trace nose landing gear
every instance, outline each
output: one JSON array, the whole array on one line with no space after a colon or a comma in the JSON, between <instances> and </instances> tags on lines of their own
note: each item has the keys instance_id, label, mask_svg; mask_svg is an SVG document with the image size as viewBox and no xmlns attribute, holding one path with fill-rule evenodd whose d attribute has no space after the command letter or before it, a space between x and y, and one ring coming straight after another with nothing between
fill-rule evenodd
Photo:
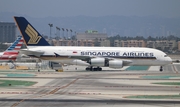
<instances>
[{"instance_id":1,"label":"nose landing gear","mask_svg":"<svg viewBox=\"0 0 180 107\"><path fill-rule=\"evenodd\" d=\"M163 71L163 67L161 65L159 71L163 72L161 71Z\"/></svg>"}]
</instances>

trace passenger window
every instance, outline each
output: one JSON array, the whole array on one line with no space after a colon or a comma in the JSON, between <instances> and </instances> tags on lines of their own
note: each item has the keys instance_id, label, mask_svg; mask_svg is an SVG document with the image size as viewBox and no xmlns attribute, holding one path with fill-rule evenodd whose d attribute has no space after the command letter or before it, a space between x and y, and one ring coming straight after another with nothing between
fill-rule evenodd
<instances>
[{"instance_id":1,"label":"passenger window","mask_svg":"<svg viewBox=\"0 0 180 107\"><path fill-rule=\"evenodd\" d=\"M167 57L167 55L164 55L164 57Z\"/></svg>"}]
</instances>

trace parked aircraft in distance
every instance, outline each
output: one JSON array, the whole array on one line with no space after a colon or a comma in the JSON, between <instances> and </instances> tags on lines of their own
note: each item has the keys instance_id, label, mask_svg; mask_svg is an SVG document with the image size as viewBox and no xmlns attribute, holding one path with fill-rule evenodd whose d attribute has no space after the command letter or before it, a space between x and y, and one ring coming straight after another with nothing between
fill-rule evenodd
<instances>
[{"instance_id":1,"label":"parked aircraft in distance","mask_svg":"<svg viewBox=\"0 0 180 107\"><path fill-rule=\"evenodd\" d=\"M19 51L21 48L23 43L23 39L21 35L20 37L18 37L14 43L7 49L3 52L0 52L0 62L4 62L15 61L18 55Z\"/></svg>"},{"instance_id":2,"label":"parked aircraft in distance","mask_svg":"<svg viewBox=\"0 0 180 107\"><path fill-rule=\"evenodd\" d=\"M169 57L163 52L159 50L150 48L130 47L92 47L72 46L50 46L50 45L40 34L24 17L14 17L16 23L23 37L28 49L24 49L20 51L23 54L25 54L32 57L36 57L45 60L47 60L59 62L62 64L71 64L87 66L86 70L95 71L100 71L103 69L100 67L120 68L124 66L142 65L151 66L162 66L167 64L171 64L172 60L170 57Z\"/></svg>"}]
</instances>

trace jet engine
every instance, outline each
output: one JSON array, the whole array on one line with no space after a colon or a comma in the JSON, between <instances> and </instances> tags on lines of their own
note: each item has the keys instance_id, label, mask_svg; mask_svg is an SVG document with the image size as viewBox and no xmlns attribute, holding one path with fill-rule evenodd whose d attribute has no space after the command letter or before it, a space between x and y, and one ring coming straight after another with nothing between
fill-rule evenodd
<instances>
[{"instance_id":1,"label":"jet engine","mask_svg":"<svg viewBox=\"0 0 180 107\"><path fill-rule=\"evenodd\" d=\"M109 67L112 68L119 69L117 68L122 68L123 66L123 61L121 60L113 60L109 61Z\"/></svg>"},{"instance_id":2,"label":"jet engine","mask_svg":"<svg viewBox=\"0 0 180 107\"><path fill-rule=\"evenodd\" d=\"M92 58L94 59L90 59L89 63L93 66L107 67L114 68L122 68L123 66L123 61L121 60L110 60L107 58Z\"/></svg>"},{"instance_id":3,"label":"jet engine","mask_svg":"<svg viewBox=\"0 0 180 107\"><path fill-rule=\"evenodd\" d=\"M16 58L18 55L10 55L9 58L10 59Z\"/></svg>"},{"instance_id":4,"label":"jet engine","mask_svg":"<svg viewBox=\"0 0 180 107\"><path fill-rule=\"evenodd\" d=\"M89 63L93 66L105 66L105 58L95 58L91 59Z\"/></svg>"}]
</instances>

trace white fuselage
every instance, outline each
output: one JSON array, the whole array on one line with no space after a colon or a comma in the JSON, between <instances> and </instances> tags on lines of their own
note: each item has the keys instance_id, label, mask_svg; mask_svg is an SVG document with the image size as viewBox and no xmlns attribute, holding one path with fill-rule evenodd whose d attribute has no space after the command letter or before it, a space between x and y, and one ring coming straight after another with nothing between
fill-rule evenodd
<instances>
[{"instance_id":1,"label":"white fuselage","mask_svg":"<svg viewBox=\"0 0 180 107\"><path fill-rule=\"evenodd\" d=\"M46 60L54 61L66 64L74 64L87 66L90 65L90 64L85 61L82 61L83 58L88 58L88 57L92 59L95 58L106 58L114 60L121 60L125 62L129 62L125 65L142 65L155 66L159 66L169 64L172 62L172 59L169 57L163 52L159 50L150 48L129 47L87 47L67 46L37 46L39 47L35 47L27 49L27 50L32 51L43 52L43 54L41 55L34 55L31 53L26 52L22 54L24 54L37 57L41 59Z\"/></svg>"}]
</instances>

